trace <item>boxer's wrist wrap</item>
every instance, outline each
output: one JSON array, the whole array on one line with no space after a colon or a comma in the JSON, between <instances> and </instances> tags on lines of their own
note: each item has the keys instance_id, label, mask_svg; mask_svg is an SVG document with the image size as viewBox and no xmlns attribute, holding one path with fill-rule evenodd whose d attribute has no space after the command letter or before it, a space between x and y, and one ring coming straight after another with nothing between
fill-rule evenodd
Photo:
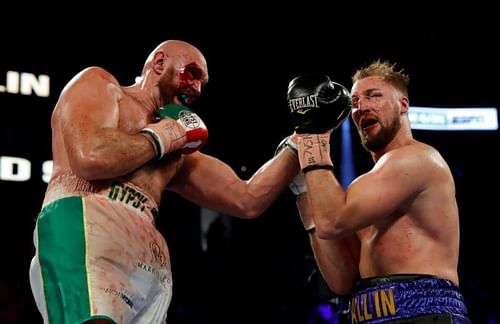
<instances>
[{"instance_id":1,"label":"boxer's wrist wrap","mask_svg":"<svg viewBox=\"0 0 500 324\"><path fill-rule=\"evenodd\" d=\"M326 169L333 170L333 164L330 155L330 132L320 134L301 134L298 138L298 153L301 170L305 173L317 169Z\"/></svg>"},{"instance_id":2,"label":"boxer's wrist wrap","mask_svg":"<svg viewBox=\"0 0 500 324\"><path fill-rule=\"evenodd\" d=\"M158 160L160 160L163 156L165 152L165 150L163 144L158 136L152 129L148 128L145 128L141 130L140 134L146 137L151 143L152 144L155 151L157 161Z\"/></svg>"}]
</instances>

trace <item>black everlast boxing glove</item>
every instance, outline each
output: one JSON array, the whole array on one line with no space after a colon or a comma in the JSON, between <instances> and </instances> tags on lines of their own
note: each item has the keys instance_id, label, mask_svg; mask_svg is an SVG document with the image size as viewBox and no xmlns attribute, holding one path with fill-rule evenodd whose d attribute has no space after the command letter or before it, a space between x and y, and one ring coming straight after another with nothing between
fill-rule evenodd
<instances>
[{"instance_id":1,"label":"black everlast boxing glove","mask_svg":"<svg viewBox=\"0 0 500 324\"><path fill-rule=\"evenodd\" d=\"M340 84L332 81L327 75L321 74L305 74L295 78L289 83L287 97L288 103L296 133L319 134L337 128L351 112L352 106L350 94L346 88Z\"/></svg>"},{"instance_id":2,"label":"black everlast boxing glove","mask_svg":"<svg viewBox=\"0 0 500 324\"><path fill-rule=\"evenodd\" d=\"M333 169L333 164L330 155L330 133L340 125L350 113L352 108L351 98L349 93L345 87L338 83L333 82L327 75L321 74L306 74L295 78L289 83L287 97L288 103L296 133L299 134L298 139L298 154L301 170L305 173L317 169Z\"/></svg>"}]
</instances>

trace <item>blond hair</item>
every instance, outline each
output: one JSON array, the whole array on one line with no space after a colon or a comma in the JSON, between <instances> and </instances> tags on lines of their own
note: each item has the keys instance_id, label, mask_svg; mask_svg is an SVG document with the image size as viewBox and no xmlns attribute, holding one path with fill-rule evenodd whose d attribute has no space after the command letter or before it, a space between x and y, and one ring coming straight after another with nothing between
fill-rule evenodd
<instances>
[{"instance_id":1,"label":"blond hair","mask_svg":"<svg viewBox=\"0 0 500 324\"><path fill-rule=\"evenodd\" d=\"M352 77L352 82L354 83L359 80L372 76L379 76L383 78L383 80L394 86L394 87L398 89L408 98L409 75L403 73L403 70L396 70L396 64L388 61L382 61L379 59L369 65L357 70Z\"/></svg>"}]
</instances>

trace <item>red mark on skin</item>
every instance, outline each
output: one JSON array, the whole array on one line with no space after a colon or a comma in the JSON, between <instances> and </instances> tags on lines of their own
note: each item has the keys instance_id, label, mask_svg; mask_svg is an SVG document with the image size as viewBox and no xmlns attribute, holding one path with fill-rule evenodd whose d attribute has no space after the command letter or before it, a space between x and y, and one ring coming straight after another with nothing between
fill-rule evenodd
<instances>
[{"instance_id":1,"label":"red mark on skin","mask_svg":"<svg viewBox=\"0 0 500 324\"><path fill-rule=\"evenodd\" d=\"M189 88L192 84L194 80L196 80L201 81L202 73L202 71L196 63L192 62L187 64L182 68L178 70L177 74L180 80L179 89Z\"/></svg>"}]
</instances>

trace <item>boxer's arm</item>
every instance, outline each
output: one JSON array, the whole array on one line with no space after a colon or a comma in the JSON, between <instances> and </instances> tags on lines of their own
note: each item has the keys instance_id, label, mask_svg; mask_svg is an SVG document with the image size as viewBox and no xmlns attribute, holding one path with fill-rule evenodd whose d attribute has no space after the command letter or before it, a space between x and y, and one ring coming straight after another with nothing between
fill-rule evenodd
<instances>
[{"instance_id":1,"label":"boxer's arm","mask_svg":"<svg viewBox=\"0 0 500 324\"><path fill-rule=\"evenodd\" d=\"M60 132L64 141L64 146L69 165L75 174L86 179L101 179L117 177L129 173L153 158L155 153L146 136L128 134L118 130L119 109L118 104L121 94L117 81L107 72L99 68L91 68L82 72L69 83L62 92L56 109L52 118L53 132Z\"/></svg>"},{"instance_id":2,"label":"boxer's arm","mask_svg":"<svg viewBox=\"0 0 500 324\"><path fill-rule=\"evenodd\" d=\"M202 206L228 214L243 218L253 218L262 214L288 185L297 173L299 168L296 156L291 150L284 150L267 162L249 179L245 181L241 179L230 166L218 159L198 152L186 156L182 168L169 185L169 189L177 192L186 198Z\"/></svg>"},{"instance_id":3,"label":"boxer's arm","mask_svg":"<svg viewBox=\"0 0 500 324\"><path fill-rule=\"evenodd\" d=\"M305 230L309 232L309 231L313 231L315 226L310 209L301 208L302 205L306 206L304 202L308 199L307 194L307 186L305 176L303 172L300 170L289 185L289 188L296 197L296 202L300 218ZM295 133L290 136L286 137L278 146L275 152L275 155L283 150L288 149L292 151L297 156L297 134Z\"/></svg>"},{"instance_id":4,"label":"boxer's arm","mask_svg":"<svg viewBox=\"0 0 500 324\"><path fill-rule=\"evenodd\" d=\"M359 259L360 245L359 241L355 235L347 236L337 240L322 240L313 233L310 235L311 245L316 262L324 279L332 291L340 295L349 294L355 281L359 276Z\"/></svg>"},{"instance_id":5,"label":"boxer's arm","mask_svg":"<svg viewBox=\"0 0 500 324\"><path fill-rule=\"evenodd\" d=\"M347 294L350 290L359 273L359 259L360 243L356 235L346 236L337 240L323 240L316 235L314 228L308 231L312 249L316 262L323 277L331 290L340 295ZM307 228L307 226L304 220L313 220L312 210L306 193L297 196L296 200L298 209L304 224Z\"/></svg>"},{"instance_id":6,"label":"boxer's arm","mask_svg":"<svg viewBox=\"0 0 500 324\"><path fill-rule=\"evenodd\" d=\"M435 170L429 166L430 162L425 152L417 152L413 146L406 146L390 152L383 156L371 171L355 179L345 192L331 171L325 170L314 170L306 173L307 186L311 204L314 211L314 220L316 227L317 235L324 239L332 239L351 234L361 229L381 221L385 218L391 217L395 212L404 210L426 187L429 177L435 176Z\"/></svg>"}]
</instances>

